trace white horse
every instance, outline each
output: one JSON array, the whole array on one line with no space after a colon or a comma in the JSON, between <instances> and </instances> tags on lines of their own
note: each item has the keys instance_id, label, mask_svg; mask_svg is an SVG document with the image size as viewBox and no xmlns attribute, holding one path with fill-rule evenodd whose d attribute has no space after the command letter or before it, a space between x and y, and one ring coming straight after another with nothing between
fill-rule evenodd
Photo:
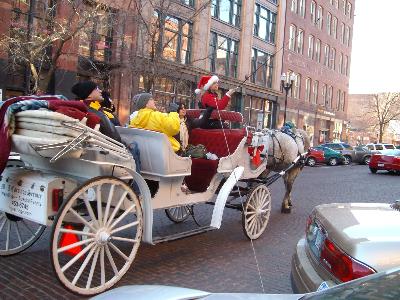
<instances>
[{"instance_id":1,"label":"white horse","mask_svg":"<svg viewBox=\"0 0 400 300\"><path fill-rule=\"evenodd\" d=\"M307 134L304 130L297 129L293 129L294 137L291 136L278 130L263 129L261 133L253 134L252 146L264 145L264 148L260 154L267 159L267 166L265 171L260 176L264 178L267 176L270 171L279 172L287 169L298 156L306 153L310 146L310 140ZM291 192L294 182L304 165L300 160L296 165L284 174L283 178L286 190L281 209L281 213L290 213L292 205L291 198Z\"/></svg>"}]
</instances>

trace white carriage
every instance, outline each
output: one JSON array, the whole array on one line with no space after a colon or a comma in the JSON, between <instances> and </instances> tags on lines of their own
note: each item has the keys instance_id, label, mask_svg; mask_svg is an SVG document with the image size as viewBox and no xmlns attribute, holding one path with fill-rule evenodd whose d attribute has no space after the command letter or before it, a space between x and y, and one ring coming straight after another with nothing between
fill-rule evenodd
<instances>
[{"instance_id":1,"label":"white carriage","mask_svg":"<svg viewBox=\"0 0 400 300\"><path fill-rule=\"evenodd\" d=\"M126 272L135 258L139 246L142 241L150 244L182 237L215 228L220 228L224 206L242 210L243 229L248 238L257 239L267 227L271 206L271 197L265 181L257 178L266 169L266 159L256 167L252 165L247 143L248 133L246 128L213 130L193 129L189 141L194 144L203 143L208 150L218 156L218 160L194 159L179 156L174 153L166 136L158 132L129 128L117 128L124 144L120 143L86 126L75 119L50 111L24 111L16 114L16 130L12 137L12 150L20 155L17 159L11 157L0 179L0 256L14 255L30 247L42 234L46 226L51 228L50 254L53 268L60 282L70 291L83 295L90 295L102 292L114 285ZM165 209L168 217L175 222L183 222L193 211L193 205L206 202L214 205L210 226L156 240L153 236L153 210ZM126 146L136 142L140 150L141 174L137 173L134 159ZM228 120L241 121L241 114L231 112L222 112L222 117ZM188 189L182 188L184 182ZM195 110L188 114L197 114Z\"/></svg>"}]
</instances>

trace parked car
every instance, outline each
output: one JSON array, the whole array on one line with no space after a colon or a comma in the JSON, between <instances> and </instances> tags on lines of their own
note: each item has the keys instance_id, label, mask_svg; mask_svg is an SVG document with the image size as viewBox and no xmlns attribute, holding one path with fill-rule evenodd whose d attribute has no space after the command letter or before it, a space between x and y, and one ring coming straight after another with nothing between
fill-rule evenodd
<instances>
[{"instance_id":1,"label":"parked car","mask_svg":"<svg viewBox=\"0 0 400 300\"><path fill-rule=\"evenodd\" d=\"M395 149L395 146L392 144L374 143L370 143L366 145L366 147L375 153L378 153L383 150L390 150Z\"/></svg>"},{"instance_id":2,"label":"parked car","mask_svg":"<svg viewBox=\"0 0 400 300\"><path fill-rule=\"evenodd\" d=\"M325 160L324 151L321 149L310 148L307 154L306 163L309 166L314 166L318 163L325 163Z\"/></svg>"},{"instance_id":3,"label":"parked car","mask_svg":"<svg viewBox=\"0 0 400 300\"><path fill-rule=\"evenodd\" d=\"M395 147L396 149L400 149L400 145L396 145Z\"/></svg>"},{"instance_id":4,"label":"parked car","mask_svg":"<svg viewBox=\"0 0 400 300\"><path fill-rule=\"evenodd\" d=\"M211 293L193 289L170 286L150 285L137 285L125 286L110 290L93 298L95 300L157 300L161 299L176 300L200 299L205 300L288 300L315 300L338 299L348 300L361 299L370 299L391 300L400 298L400 290L398 285L400 280L400 268L389 271L382 272L362 278L330 288L324 289L314 293L302 294L276 294L234 293Z\"/></svg>"},{"instance_id":5,"label":"parked car","mask_svg":"<svg viewBox=\"0 0 400 300\"><path fill-rule=\"evenodd\" d=\"M331 149L339 152L344 156L344 160L343 164L347 165L351 163L351 162L355 160L355 151L351 145L344 143L326 143L319 146L322 146L327 147Z\"/></svg>"},{"instance_id":6,"label":"parked car","mask_svg":"<svg viewBox=\"0 0 400 300\"><path fill-rule=\"evenodd\" d=\"M373 154L371 150L364 146L356 146L355 148L354 146L355 154L353 161L354 162L367 165L369 164L372 154Z\"/></svg>"},{"instance_id":7,"label":"parked car","mask_svg":"<svg viewBox=\"0 0 400 300\"><path fill-rule=\"evenodd\" d=\"M324 151L325 163L331 166L334 166L341 163L344 163L345 160L343 155L341 153L331 149L327 147L322 146L318 146L313 148L315 149Z\"/></svg>"},{"instance_id":8,"label":"parked car","mask_svg":"<svg viewBox=\"0 0 400 300\"><path fill-rule=\"evenodd\" d=\"M400 202L398 201L392 204L378 203L335 203L316 206L307 220L305 237L299 240L292 261L291 271L292 285L295 292L309 292L317 290L322 282L326 282L330 287L341 283L400 266L400 241L399 237L400 229Z\"/></svg>"},{"instance_id":9,"label":"parked car","mask_svg":"<svg viewBox=\"0 0 400 300\"><path fill-rule=\"evenodd\" d=\"M379 170L387 170L385 171L400 173L400 151L399 149L396 149L392 150L383 150L378 153L373 154L370 161L369 166L371 173L375 173Z\"/></svg>"}]
</instances>

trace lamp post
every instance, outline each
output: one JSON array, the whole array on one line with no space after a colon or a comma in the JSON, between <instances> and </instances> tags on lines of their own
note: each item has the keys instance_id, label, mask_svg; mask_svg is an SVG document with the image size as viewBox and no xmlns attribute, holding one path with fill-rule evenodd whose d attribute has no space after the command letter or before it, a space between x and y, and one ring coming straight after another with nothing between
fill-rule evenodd
<instances>
[{"instance_id":1,"label":"lamp post","mask_svg":"<svg viewBox=\"0 0 400 300\"><path fill-rule=\"evenodd\" d=\"M287 76L284 72L281 76L281 85L282 87L285 91L285 100L284 113L284 117L283 124L287 123L286 122L286 118L287 102L288 94L291 89L296 78L295 74L293 73L289 76Z\"/></svg>"}]
</instances>

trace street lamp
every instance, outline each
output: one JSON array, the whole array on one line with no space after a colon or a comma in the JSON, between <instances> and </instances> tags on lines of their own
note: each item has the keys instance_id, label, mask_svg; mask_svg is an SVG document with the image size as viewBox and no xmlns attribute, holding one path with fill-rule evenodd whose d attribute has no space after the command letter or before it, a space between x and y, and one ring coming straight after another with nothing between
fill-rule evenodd
<instances>
[{"instance_id":1,"label":"street lamp","mask_svg":"<svg viewBox=\"0 0 400 300\"><path fill-rule=\"evenodd\" d=\"M281 85L282 87L285 91L285 100L284 113L284 117L283 124L287 123L286 122L286 116L287 102L288 94L293 85L294 81L296 78L295 74L293 73L290 74L290 76L287 76L284 72L281 76Z\"/></svg>"}]
</instances>

